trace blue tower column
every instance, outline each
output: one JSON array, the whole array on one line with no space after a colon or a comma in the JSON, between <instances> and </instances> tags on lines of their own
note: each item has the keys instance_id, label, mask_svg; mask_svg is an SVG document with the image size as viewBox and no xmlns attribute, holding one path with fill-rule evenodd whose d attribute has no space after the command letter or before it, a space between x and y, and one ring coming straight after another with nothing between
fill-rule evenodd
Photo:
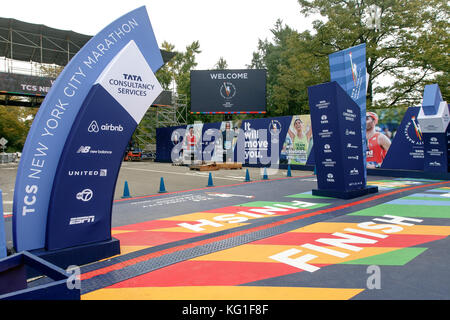
<instances>
[{"instance_id":1,"label":"blue tower column","mask_svg":"<svg viewBox=\"0 0 450 320\"><path fill-rule=\"evenodd\" d=\"M336 81L308 87L308 92L314 143L314 153L317 175L318 190L313 190L314 195L326 196L347 199L353 198L378 191L378 188L366 187L366 171L361 125L361 115L359 107Z\"/></svg>"},{"instance_id":2,"label":"blue tower column","mask_svg":"<svg viewBox=\"0 0 450 320\"><path fill-rule=\"evenodd\" d=\"M6 241L4 223L3 209L2 190L0 190L0 259L6 257L7 252L6 245Z\"/></svg>"},{"instance_id":3,"label":"blue tower column","mask_svg":"<svg viewBox=\"0 0 450 320\"><path fill-rule=\"evenodd\" d=\"M449 107L446 101L443 101L441 93L437 84L434 84L425 86L423 98L423 103L417 118L423 135L424 145L424 165L423 170L426 172L440 172L445 173L449 172L449 154L448 150L449 142L449 128L450 116Z\"/></svg>"}]
</instances>

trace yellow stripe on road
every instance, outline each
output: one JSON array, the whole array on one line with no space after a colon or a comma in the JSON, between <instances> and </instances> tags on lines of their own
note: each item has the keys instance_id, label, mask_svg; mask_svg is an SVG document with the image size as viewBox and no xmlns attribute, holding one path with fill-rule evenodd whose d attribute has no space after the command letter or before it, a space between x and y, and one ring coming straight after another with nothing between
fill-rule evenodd
<instances>
[{"instance_id":1,"label":"yellow stripe on road","mask_svg":"<svg viewBox=\"0 0 450 320\"><path fill-rule=\"evenodd\" d=\"M310 264L316 265L325 264L335 264L373 256L397 250L403 248L391 247L363 247L359 252L355 252L334 247L323 245L319 243L314 244L324 248L334 250L338 252L349 254L344 258L342 258L326 254L299 246L291 245L256 245L248 244L212 253L192 259L195 261L225 261L248 262L264 262L281 263L268 257L281 253L290 249L297 249L302 251L297 254L290 256L289 259L294 259L306 254L311 254L318 257L310 261Z\"/></svg>"},{"instance_id":2,"label":"yellow stripe on road","mask_svg":"<svg viewBox=\"0 0 450 320\"><path fill-rule=\"evenodd\" d=\"M450 235L450 226L434 226L424 225L402 226L403 230L398 232L388 233L384 233L380 228L379 230L359 228L357 223L342 223L320 222L297 229L291 231L289 232L306 233L324 233L345 232L344 229L349 228L358 229L371 232L383 234L388 236L390 235L399 234L406 235L404 234L419 235ZM385 222L377 221L370 221L376 224L386 224Z\"/></svg>"},{"instance_id":3,"label":"yellow stripe on road","mask_svg":"<svg viewBox=\"0 0 450 320\"><path fill-rule=\"evenodd\" d=\"M271 287L263 286L259 287L239 286L234 287L228 286L192 286L190 287L147 287L131 288L109 289L103 289L86 294L81 297L82 300L347 300L362 292L364 289L319 288L297 287Z\"/></svg>"}]
</instances>

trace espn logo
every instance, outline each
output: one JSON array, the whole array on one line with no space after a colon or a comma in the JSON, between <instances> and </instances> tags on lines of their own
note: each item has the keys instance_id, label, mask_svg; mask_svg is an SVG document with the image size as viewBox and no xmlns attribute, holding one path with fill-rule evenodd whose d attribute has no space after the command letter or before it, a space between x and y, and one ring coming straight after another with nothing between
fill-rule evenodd
<instances>
[{"instance_id":1,"label":"espn logo","mask_svg":"<svg viewBox=\"0 0 450 320\"><path fill-rule=\"evenodd\" d=\"M95 218L95 216L85 216L83 217L75 217L70 219L69 225L79 224L88 223L94 222Z\"/></svg>"}]
</instances>

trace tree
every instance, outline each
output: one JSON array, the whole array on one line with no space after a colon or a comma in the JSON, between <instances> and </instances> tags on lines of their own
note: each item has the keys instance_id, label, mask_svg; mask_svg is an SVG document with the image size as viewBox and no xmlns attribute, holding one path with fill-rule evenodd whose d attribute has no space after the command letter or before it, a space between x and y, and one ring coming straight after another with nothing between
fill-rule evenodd
<instances>
[{"instance_id":1,"label":"tree","mask_svg":"<svg viewBox=\"0 0 450 320\"><path fill-rule=\"evenodd\" d=\"M0 138L3 137L8 140L7 149L10 152L22 151L29 130L31 126L32 120L37 111L37 108L17 107L10 107L0 106Z\"/></svg>"},{"instance_id":2,"label":"tree","mask_svg":"<svg viewBox=\"0 0 450 320\"><path fill-rule=\"evenodd\" d=\"M170 86L172 85L174 80L173 69L174 63L173 59L171 59L157 71L155 75L157 79L161 85L164 90L170 90ZM165 41L161 44L161 48L168 52L174 52L175 46L171 44L166 41Z\"/></svg>"},{"instance_id":3,"label":"tree","mask_svg":"<svg viewBox=\"0 0 450 320\"><path fill-rule=\"evenodd\" d=\"M449 6L446 0L374 0L370 1L356 0L298 0L304 15L319 14L325 19L314 21L314 29L316 33L313 39L313 46L318 56L327 56L333 52L366 42L367 53L366 64L369 76L368 85L367 104L368 108L418 105L420 102L425 84L437 82L440 86L444 99L448 101L449 95L448 87L450 59L448 52L450 52L449 27ZM381 9L379 30L370 29L364 22L368 16L368 8L375 3Z\"/></svg>"},{"instance_id":4,"label":"tree","mask_svg":"<svg viewBox=\"0 0 450 320\"><path fill-rule=\"evenodd\" d=\"M329 76L327 61L324 56L317 55L312 47L312 35L307 31L301 34L287 26L283 24L282 20L278 20L271 31L273 38L271 42L267 40L258 40L258 50L253 53L253 57L249 68L267 69L267 116L277 116L287 114L300 114L309 112L307 92L307 87L316 84L326 81Z\"/></svg>"},{"instance_id":5,"label":"tree","mask_svg":"<svg viewBox=\"0 0 450 320\"><path fill-rule=\"evenodd\" d=\"M215 65L214 64L214 69L219 70L224 70L228 68L228 65L226 60L222 57L221 56Z\"/></svg>"}]
</instances>

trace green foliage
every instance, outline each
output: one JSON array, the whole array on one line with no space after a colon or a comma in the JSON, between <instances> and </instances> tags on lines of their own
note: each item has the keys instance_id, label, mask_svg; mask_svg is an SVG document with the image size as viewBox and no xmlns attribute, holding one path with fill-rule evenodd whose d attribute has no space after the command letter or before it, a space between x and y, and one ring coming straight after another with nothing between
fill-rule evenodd
<instances>
[{"instance_id":1,"label":"green foliage","mask_svg":"<svg viewBox=\"0 0 450 320\"><path fill-rule=\"evenodd\" d=\"M228 68L228 64L226 60L222 57L221 56L215 65L214 64L214 69L219 70L224 70Z\"/></svg>"},{"instance_id":2,"label":"green foliage","mask_svg":"<svg viewBox=\"0 0 450 320\"><path fill-rule=\"evenodd\" d=\"M354 0L299 0L302 13L309 14L318 13L324 17L324 21L316 21L313 26L317 34L314 38L315 48L320 48L320 52L327 54L366 42L367 52L367 70L369 74L367 103L368 108L377 107L410 106L419 104L422 96L425 84L439 82L447 93L450 43L448 35L449 27L449 4L444 0L374 0L370 1ZM368 17L368 7L375 4L381 9L380 25L378 30L370 29L365 22Z\"/></svg>"},{"instance_id":3,"label":"green foliage","mask_svg":"<svg viewBox=\"0 0 450 320\"><path fill-rule=\"evenodd\" d=\"M423 94L424 86L431 83L438 83L444 99L450 102L449 91L450 41L448 36L449 32L449 5L447 1L441 0L423 1L419 0L299 0L300 11L304 16L313 15L321 16L313 24L313 30L300 33L292 29L278 20L271 31L273 36L272 41L260 39L249 68L267 68L267 88L268 116L309 113L307 94L308 86L329 81L328 54L359 44L365 43L367 50L366 65L369 76L368 82L367 105L368 109L412 106L419 105ZM369 7L375 4L381 8L379 29L371 29L367 23Z\"/></svg>"},{"instance_id":4,"label":"green foliage","mask_svg":"<svg viewBox=\"0 0 450 320\"><path fill-rule=\"evenodd\" d=\"M0 106L0 138L3 137L8 140L7 147L7 151L10 152L22 151L28 132L31 126L32 119L38 110L34 108L16 107L10 107Z\"/></svg>"},{"instance_id":5,"label":"green foliage","mask_svg":"<svg viewBox=\"0 0 450 320\"><path fill-rule=\"evenodd\" d=\"M172 85L178 95L185 95L187 98L188 108L190 108L190 71L197 66L196 57L197 54L201 53L199 41L193 41L190 45L186 46L186 50L183 52L177 52L175 56L164 66L156 73L156 76L165 90L170 90ZM165 50L169 52L175 52L175 46L165 41L160 46Z\"/></svg>"},{"instance_id":6,"label":"green foliage","mask_svg":"<svg viewBox=\"0 0 450 320\"><path fill-rule=\"evenodd\" d=\"M259 40L258 47L258 51L254 53L250 68L263 68L267 70L267 116L275 116L289 114L300 114L309 112L307 92L307 87L315 84L325 82L329 74L326 55L319 55L311 49L312 39L312 35L308 32L300 33L283 24L282 20L278 20L271 31L273 35L273 42Z\"/></svg>"}]
</instances>

